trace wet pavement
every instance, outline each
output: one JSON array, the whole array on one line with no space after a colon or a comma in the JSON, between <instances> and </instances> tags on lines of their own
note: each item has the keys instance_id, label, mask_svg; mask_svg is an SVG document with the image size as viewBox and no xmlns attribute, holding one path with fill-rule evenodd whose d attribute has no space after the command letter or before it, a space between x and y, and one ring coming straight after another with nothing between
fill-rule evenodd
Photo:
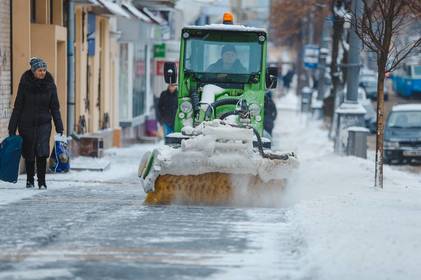
<instances>
[{"instance_id":1,"label":"wet pavement","mask_svg":"<svg viewBox=\"0 0 421 280\"><path fill-rule=\"evenodd\" d=\"M38 194L0 207L0 279L282 279L307 279L305 274L301 273L298 263L304 245L294 227L288 220L285 208L238 208L187 206L143 206L144 193L136 181L121 184L111 183L88 183L83 186L76 182L65 188L44 191L24 190Z\"/></svg>"}]
</instances>

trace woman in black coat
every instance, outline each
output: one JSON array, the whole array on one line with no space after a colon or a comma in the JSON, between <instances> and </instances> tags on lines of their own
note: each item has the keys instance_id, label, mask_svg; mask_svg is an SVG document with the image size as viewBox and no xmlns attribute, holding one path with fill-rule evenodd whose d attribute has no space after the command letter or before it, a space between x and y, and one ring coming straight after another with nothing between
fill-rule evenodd
<instances>
[{"instance_id":1,"label":"woman in black coat","mask_svg":"<svg viewBox=\"0 0 421 280\"><path fill-rule=\"evenodd\" d=\"M32 58L30 62L31 69L26 71L22 76L19 85L17 95L8 128L10 135L15 135L18 128L19 134L23 139L22 155L25 160L27 179L26 187L30 188L34 187L35 163L36 160L38 185L39 188L47 188L45 180L46 168L46 163L50 152L49 147L49 143L52 127L51 120L53 119L57 134L62 134L64 129L60 114L57 90L53 77L47 70L47 65L41 58Z\"/></svg>"}]
</instances>

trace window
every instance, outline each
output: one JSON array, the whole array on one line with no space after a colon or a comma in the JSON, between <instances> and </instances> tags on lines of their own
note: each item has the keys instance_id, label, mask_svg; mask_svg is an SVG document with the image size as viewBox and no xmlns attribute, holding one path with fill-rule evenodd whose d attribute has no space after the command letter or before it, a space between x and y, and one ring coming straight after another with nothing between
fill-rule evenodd
<instances>
[{"instance_id":1,"label":"window","mask_svg":"<svg viewBox=\"0 0 421 280\"><path fill-rule=\"evenodd\" d=\"M421 111L403 111L399 112L395 112L391 113L390 117L389 117L387 125L388 127L397 128L421 128Z\"/></svg>"},{"instance_id":2,"label":"window","mask_svg":"<svg viewBox=\"0 0 421 280\"><path fill-rule=\"evenodd\" d=\"M413 66L413 70L414 76L421 76L421 65L416 65L418 66Z\"/></svg>"},{"instance_id":3,"label":"window","mask_svg":"<svg viewBox=\"0 0 421 280\"><path fill-rule=\"evenodd\" d=\"M147 46L140 44L136 44L135 47L134 60L133 83L133 117L137 117L141 115L145 112L146 88L146 55L148 50Z\"/></svg>"},{"instance_id":4,"label":"window","mask_svg":"<svg viewBox=\"0 0 421 280\"><path fill-rule=\"evenodd\" d=\"M30 5L31 19L31 23L35 23L36 21L36 0L31 0Z\"/></svg>"},{"instance_id":5,"label":"window","mask_svg":"<svg viewBox=\"0 0 421 280\"><path fill-rule=\"evenodd\" d=\"M234 36L227 33L223 35L220 33L209 33L204 36L194 37L186 40L185 62L185 69L192 72L201 73L243 74L260 73L261 69L262 53L262 47L257 38L257 34L246 33L242 37L237 34Z\"/></svg>"}]
</instances>

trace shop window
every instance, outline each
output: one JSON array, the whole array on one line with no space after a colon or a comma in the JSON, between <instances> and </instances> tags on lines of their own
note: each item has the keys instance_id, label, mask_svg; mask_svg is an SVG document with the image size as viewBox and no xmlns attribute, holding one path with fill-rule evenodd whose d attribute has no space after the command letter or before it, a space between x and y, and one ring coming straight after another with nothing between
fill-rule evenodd
<instances>
[{"instance_id":1,"label":"shop window","mask_svg":"<svg viewBox=\"0 0 421 280\"><path fill-rule=\"evenodd\" d=\"M134 59L133 88L133 117L137 117L141 115L145 112L146 86L146 67L147 69L146 63L148 47L144 45L137 45L135 51Z\"/></svg>"},{"instance_id":2,"label":"shop window","mask_svg":"<svg viewBox=\"0 0 421 280\"><path fill-rule=\"evenodd\" d=\"M94 56L95 54L95 40L96 34L95 36L96 26L96 15L92 13L88 13L88 30L87 34L88 48L88 56Z\"/></svg>"},{"instance_id":3,"label":"shop window","mask_svg":"<svg viewBox=\"0 0 421 280\"><path fill-rule=\"evenodd\" d=\"M119 86L119 120L127 120L132 116L129 116L129 104L130 106L129 97L129 43L120 43L120 57Z\"/></svg>"},{"instance_id":4,"label":"shop window","mask_svg":"<svg viewBox=\"0 0 421 280\"><path fill-rule=\"evenodd\" d=\"M30 9L31 19L31 23L35 23L36 21L36 0L31 0L30 3Z\"/></svg>"},{"instance_id":5,"label":"shop window","mask_svg":"<svg viewBox=\"0 0 421 280\"><path fill-rule=\"evenodd\" d=\"M54 20L53 22L54 7L53 0L48 1L50 2L49 7L49 20L50 24L53 24Z\"/></svg>"}]
</instances>

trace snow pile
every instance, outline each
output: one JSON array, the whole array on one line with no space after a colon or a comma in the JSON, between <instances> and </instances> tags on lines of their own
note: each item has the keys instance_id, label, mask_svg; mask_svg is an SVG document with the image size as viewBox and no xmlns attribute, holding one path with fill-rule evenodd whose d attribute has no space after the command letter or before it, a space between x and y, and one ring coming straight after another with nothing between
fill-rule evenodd
<instances>
[{"instance_id":1,"label":"snow pile","mask_svg":"<svg viewBox=\"0 0 421 280\"><path fill-rule=\"evenodd\" d=\"M197 26L187 26L183 29L205 30L211 30L230 31L234 31L239 32L237 31L245 32L249 32L266 33L266 30L262 28L250 27L242 25L222 24L209 24L211 25Z\"/></svg>"},{"instance_id":2,"label":"snow pile","mask_svg":"<svg viewBox=\"0 0 421 280\"><path fill-rule=\"evenodd\" d=\"M137 170L141 155L148 151L152 150L157 146L153 145L136 145L126 148L118 148L106 150L104 158L100 159L91 158L89 159L85 158L80 160L89 165L94 166L97 161L102 162L110 162L110 166L104 172L92 171L71 171L67 173L51 174L47 174L47 180L48 190L52 190L77 186L91 186L92 184L109 185L120 185L138 183ZM18 177L18 183L13 184L0 181L0 205L9 204L39 194L41 191L37 189L25 189L26 175L23 174ZM142 193L140 188L138 192Z\"/></svg>"},{"instance_id":3,"label":"snow pile","mask_svg":"<svg viewBox=\"0 0 421 280\"><path fill-rule=\"evenodd\" d=\"M288 214L290 222L297 227L297 235L301 235L306 244L305 254L301 260L303 269L309 271L315 271L318 279L421 279L421 269L419 262L421 243L421 177L396 170L392 167L385 166L384 190L373 188L374 180L374 161L351 157L339 156L333 153L333 143L328 140L327 131L322 129L322 122L307 120L290 111L281 111L274 133L280 138L279 145L284 149L290 149L299 155L300 165L296 173L291 177L282 201L285 207L289 207Z\"/></svg>"}]
</instances>

